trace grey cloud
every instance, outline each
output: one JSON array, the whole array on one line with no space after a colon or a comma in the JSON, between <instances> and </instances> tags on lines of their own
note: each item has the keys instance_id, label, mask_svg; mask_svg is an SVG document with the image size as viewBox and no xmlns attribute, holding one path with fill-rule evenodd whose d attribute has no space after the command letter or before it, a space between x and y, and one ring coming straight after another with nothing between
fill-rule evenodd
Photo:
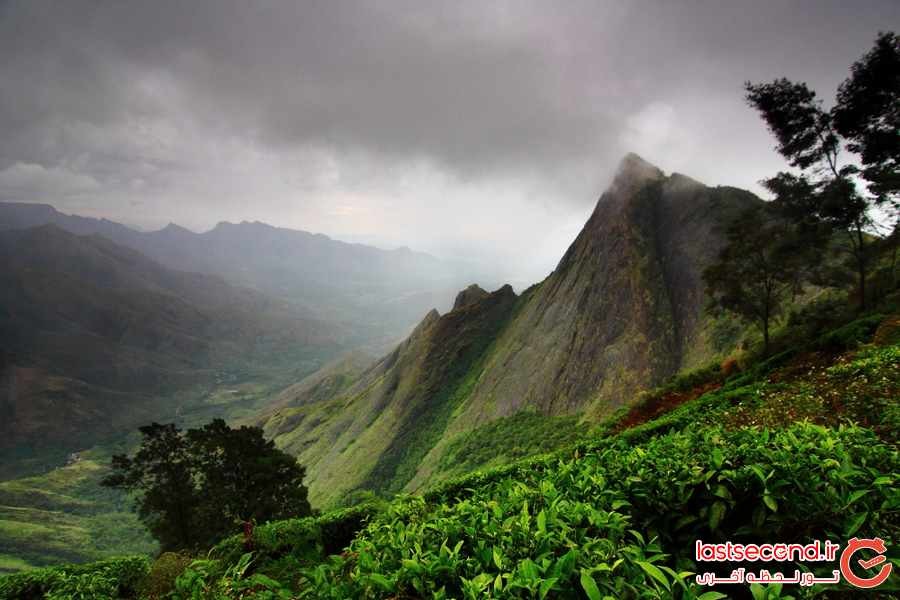
<instances>
[{"instance_id":1,"label":"grey cloud","mask_svg":"<svg viewBox=\"0 0 900 600\"><path fill-rule=\"evenodd\" d=\"M556 241L541 243L541 265L551 264L574 224L585 216L621 154L634 149L667 170L679 169L709 182L754 187L757 180L782 166L760 121L742 102L741 82L787 76L807 80L827 97L880 29L900 21L900 4L891 0L850 3L833 1L535 2L212 1L9 0L0 7L0 197L25 201L58 194L60 208L88 206L94 214L124 215L149 223L181 219L198 229L225 218L253 218L351 236L374 235L388 243L433 244L431 249L468 247L531 261L529 249L542 232ZM464 219L490 203L496 230L470 228ZM445 209L454 202L461 215Z\"/></svg>"}]
</instances>

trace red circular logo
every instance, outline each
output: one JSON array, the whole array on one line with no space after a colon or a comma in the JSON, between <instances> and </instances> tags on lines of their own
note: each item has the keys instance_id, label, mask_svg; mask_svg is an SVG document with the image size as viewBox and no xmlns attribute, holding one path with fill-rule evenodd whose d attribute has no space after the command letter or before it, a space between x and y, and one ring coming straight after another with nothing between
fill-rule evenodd
<instances>
[{"instance_id":1,"label":"red circular logo","mask_svg":"<svg viewBox=\"0 0 900 600\"><path fill-rule=\"evenodd\" d=\"M868 560L858 559L858 563L864 569L869 569L886 562L885 552L887 547L881 538L868 539L852 538L842 553L840 561L840 566L843 577L854 586L865 589L874 588L885 582L892 572L892 564L888 563L883 566L877 574L869 578L860 577L853 573L851 566L851 558L858 550L867 549L875 551L878 555Z\"/></svg>"}]
</instances>

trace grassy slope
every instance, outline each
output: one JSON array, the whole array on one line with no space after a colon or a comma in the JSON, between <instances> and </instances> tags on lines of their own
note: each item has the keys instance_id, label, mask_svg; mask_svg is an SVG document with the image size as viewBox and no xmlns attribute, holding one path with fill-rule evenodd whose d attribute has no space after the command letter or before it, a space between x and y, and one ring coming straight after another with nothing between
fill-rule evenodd
<instances>
[{"instance_id":1,"label":"grassy slope","mask_svg":"<svg viewBox=\"0 0 900 600\"><path fill-rule=\"evenodd\" d=\"M473 375L480 371L481 362L500 329L504 327L517 300L511 289L501 288L479 302L442 315L430 314L402 344L333 397L321 399L315 393L302 396L295 406L286 406L265 418L265 432L283 449L295 455L307 468L311 501L319 508L330 508L339 505L360 489L374 489L386 495L401 490L414 475L422 459L443 435L457 407L468 397Z\"/></svg>"},{"instance_id":2,"label":"grassy slope","mask_svg":"<svg viewBox=\"0 0 900 600\"><path fill-rule=\"evenodd\" d=\"M128 500L123 495L99 486L108 457L102 452L90 452L76 463L39 476L0 482L0 571L12 571L30 567L66 562L85 562L125 553L153 553L157 546L130 508Z\"/></svg>"},{"instance_id":3,"label":"grassy slope","mask_svg":"<svg viewBox=\"0 0 900 600\"><path fill-rule=\"evenodd\" d=\"M77 462L66 464L66 454L61 452L55 458L58 462L41 473L0 481L0 572L10 572L65 562L82 563L123 554L153 554L158 548L131 508L132 502L120 492L101 487L99 483L107 472L107 466L112 455L128 451L140 442L137 433L131 433L79 453ZM268 374L274 381L261 374L244 374L249 380L231 381L203 392L186 404L179 423L185 428L198 426L219 415L236 421L256 412L276 391L283 388L284 375ZM42 455L40 465L47 464L47 455Z\"/></svg>"}]
</instances>

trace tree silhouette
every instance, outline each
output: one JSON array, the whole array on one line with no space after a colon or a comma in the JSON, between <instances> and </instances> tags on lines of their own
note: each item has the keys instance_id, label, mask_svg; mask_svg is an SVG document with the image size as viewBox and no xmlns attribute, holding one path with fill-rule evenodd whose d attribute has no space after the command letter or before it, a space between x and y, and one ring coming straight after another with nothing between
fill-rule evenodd
<instances>
[{"instance_id":1,"label":"tree silhouette","mask_svg":"<svg viewBox=\"0 0 900 600\"><path fill-rule=\"evenodd\" d=\"M900 128L900 45L894 33L882 33L876 41L875 48L853 66L851 76L840 86L835 106L827 112L806 83L796 83L783 78L764 84L746 83L747 101L760 113L777 140L777 149L801 175L783 172L763 182L775 196L775 206L798 226L797 232L805 236L808 243L824 247L838 232L857 277L860 309L866 308L866 284L872 253L871 232L875 225L871 213L873 205L893 205L887 220L896 220L895 198L898 190L897 164L899 159ZM840 155L842 148L856 155L864 169L851 163L841 164ZM869 183L868 192L856 184L857 175Z\"/></svg>"},{"instance_id":2,"label":"tree silhouette","mask_svg":"<svg viewBox=\"0 0 900 600\"><path fill-rule=\"evenodd\" d=\"M237 530L238 524L310 515L311 511L303 481L306 471L294 458L278 449L262 436L262 429L251 427L231 428L220 418L205 426L182 433L174 424L153 424L140 428L142 443L134 456L116 455L112 460L113 473L102 481L103 485L135 492L139 517L159 542L162 550L193 550L205 548Z\"/></svg>"}]
</instances>

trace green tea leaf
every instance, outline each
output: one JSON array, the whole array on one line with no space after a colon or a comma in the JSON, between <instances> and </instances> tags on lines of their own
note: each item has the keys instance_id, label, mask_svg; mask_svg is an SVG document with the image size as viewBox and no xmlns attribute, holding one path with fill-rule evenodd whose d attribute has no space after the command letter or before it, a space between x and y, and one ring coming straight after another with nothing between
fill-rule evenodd
<instances>
[{"instance_id":1,"label":"green tea leaf","mask_svg":"<svg viewBox=\"0 0 900 600\"><path fill-rule=\"evenodd\" d=\"M596 583L588 570L582 569L580 577L580 583L589 600L602 600L602 595Z\"/></svg>"},{"instance_id":2,"label":"green tea leaf","mask_svg":"<svg viewBox=\"0 0 900 600\"><path fill-rule=\"evenodd\" d=\"M726 506L723 502L715 501L709 510L709 526L711 530L717 530L726 512Z\"/></svg>"},{"instance_id":3,"label":"green tea leaf","mask_svg":"<svg viewBox=\"0 0 900 600\"><path fill-rule=\"evenodd\" d=\"M850 536L854 534L864 523L868 516L868 512L864 512L854 516L850 521L849 527L846 532L846 536Z\"/></svg>"},{"instance_id":4,"label":"green tea leaf","mask_svg":"<svg viewBox=\"0 0 900 600\"><path fill-rule=\"evenodd\" d=\"M645 572L654 579L662 584L667 589L669 589L669 582L662 571L657 567L651 563L644 561L635 561L641 568Z\"/></svg>"}]
</instances>

